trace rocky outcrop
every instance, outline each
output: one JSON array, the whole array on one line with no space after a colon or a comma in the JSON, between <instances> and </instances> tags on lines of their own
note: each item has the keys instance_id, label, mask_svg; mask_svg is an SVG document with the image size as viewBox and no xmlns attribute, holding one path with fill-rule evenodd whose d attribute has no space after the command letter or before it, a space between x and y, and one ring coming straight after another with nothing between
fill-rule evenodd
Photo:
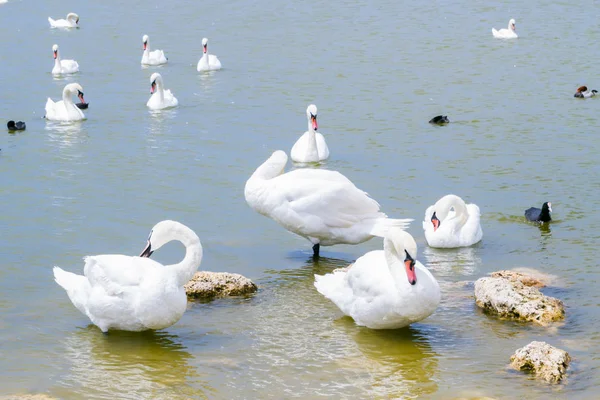
<instances>
[{"instance_id":1,"label":"rocky outcrop","mask_svg":"<svg viewBox=\"0 0 600 400\"><path fill-rule=\"evenodd\" d=\"M538 377L552 383L557 383L562 381L565 377L567 369L571 360L569 354L565 351L554 347L545 342L533 341L524 347L517 350L510 358L510 366L518 370L533 373Z\"/></svg>"},{"instance_id":2,"label":"rocky outcrop","mask_svg":"<svg viewBox=\"0 0 600 400\"><path fill-rule=\"evenodd\" d=\"M504 278L509 280L512 282L520 281L523 285L532 287L541 288L547 286L542 280L528 274L522 273L517 271L504 270L500 271L492 272L491 276L495 278Z\"/></svg>"},{"instance_id":3,"label":"rocky outcrop","mask_svg":"<svg viewBox=\"0 0 600 400\"><path fill-rule=\"evenodd\" d=\"M564 306L561 300L543 295L536 287L524 285L523 281L533 285L537 284L530 278L518 273L514 274L508 274L504 271L499 271L496 276L480 278L475 283L475 296L476 304L487 312L503 317L523 321L529 321L544 325L556 321L564 319Z\"/></svg>"},{"instance_id":4,"label":"rocky outcrop","mask_svg":"<svg viewBox=\"0 0 600 400\"><path fill-rule=\"evenodd\" d=\"M235 296L251 294L257 291L257 286L249 279L239 274L222 272L198 271L194 276L184 287L188 298L193 299L208 299L218 297Z\"/></svg>"}]
</instances>

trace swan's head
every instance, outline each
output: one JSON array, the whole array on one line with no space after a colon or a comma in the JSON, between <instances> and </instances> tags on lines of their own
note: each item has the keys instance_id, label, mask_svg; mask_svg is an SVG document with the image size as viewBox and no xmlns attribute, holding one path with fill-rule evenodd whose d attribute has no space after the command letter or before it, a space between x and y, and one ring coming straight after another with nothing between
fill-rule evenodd
<instances>
[{"instance_id":1,"label":"swan's head","mask_svg":"<svg viewBox=\"0 0 600 400\"><path fill-rule=\"evenodd\" d=\"M146 50L147 48L149 38L148 35L143 35L143 50Z\"/></svg>"},{"instance_id":2,"label":"swan's head","mask_svg":"<svg viewBox=\"0 0 600 400\"><path fill-rule=\"evenodd\" d=\"M151 93L153 93L157 90L156 89L157 84L162 84L162 78L160 74L158 73L153 73L151 77L150 76L151 88Z\"/></svg>"},{"instance_id":3,"label":"swan's head","mask_svg":"<svg viewBox=\"0 0 600 400\"><path fill-rule=\"evenodd\" d=\"M517 30L516 29L516 24L515 19L511 19L509 22L509 29L513 31Z\"/></svg>"},{"instance_id":4,"label":"swan's head","mask_svg":"<svg viewBox=\"0 0 600 400\"><path fill-rule=\"evenodd\" d=\"M146 246L140 255L140 257L150 257L154 251L158 250L167 243L178 238L187 245L185 242L190 242L199 241L199 239L195 233L188 227L176 221L170 220L165 220L156 224L152 229L148 237Z\"/></svg>"},{"instance_id":5,"label":"swan's head","mask_svg":"<svg viewBox=\"0 0 600 400\"><path fill-rule=\"evenodd\" d=\"M434 232L438 229L441 224L441 221L438 219L436 210L434 211L431 218L431 223L433 224Z\"/></svg>"},{"instance_id":6,"label":"swan's head","mask_svg":"<svg viewBox=\"0 0 600 400\"><path fill-rule=\"evenodd\" d=\"M66 91L72 95L77 95L77 96L82 103L85 103L83 89L81 85L77 83L73 83L66 85L64 91Z\"/></svg>"},{"instance_id":7,"label":"swan's head","mask_svg":"<svg viewBox=\"0 0 600 400\"><path fill-rule=\"evenodd\" d=\"M408 281L411 285L415 285L417 281L416 272L416 266L417 246L413 237L408 232L396 227L394 227L389 229L385 236L386 240L392 244L398 258L403 259Z\"/></svg>"},{"instance_id":8,"label":"swan's head","mask_svg":"<svg viewBox=\"0 0 600 400\"><path fill-rule=\"evenodd\" d=\"M312 129L316 131L318 129L317 116L317 109L316 105L312 104L308 106L306 111L307 119L310 121Z\"/></svg>"},{"instance_id":9,"label":"swan's head","mask_svg":"<svg viewBox=\"0 0 600 400\"><path fill-rule=\"evenodd\" d=\"M70 21L74 21L76 25L79 21L79 16L75 13L69 13L66 19Z\"/></svg>"},{"instance_id":10,"label":"swan's head","mask_svg":"<svg viewBox=\"0 0 600 400\"><path fill-rule=\"evenodd\" d=\"M545 202L542 207L542 212L552 212L551 203L552 202Z\"/></svg>"},{"instance_id":11,"label":"swan's head","mask_svg":"<svg viewBox=\"0 0 600 400\"><path fill-rule=\"evenodd\" d=\"M59 48L57 44L54 44L52 48L54 57L54 59L57 59L58 55L58 50Z\"/></svg>"},{"instance_id":12,"label":"swan's head","mask_svg":"<svg viewBox=\"0 0 600 400\"><path fill-rule=\"evenodd\" d=\"M208 39L206 38L204 38L202 39L203 53L207 53L207 49Z\"/></svg>"}]
</instances>

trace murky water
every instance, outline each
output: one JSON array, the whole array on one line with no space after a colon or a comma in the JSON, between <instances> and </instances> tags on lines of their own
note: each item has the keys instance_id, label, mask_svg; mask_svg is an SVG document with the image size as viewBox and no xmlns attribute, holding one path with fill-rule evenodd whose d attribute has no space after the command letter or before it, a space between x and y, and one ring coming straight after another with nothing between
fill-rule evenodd
<instances>
[{"instance_id":1,"label":"murky water","mask_svg":"<svg viewBox=\"0 0 600 400\"><path fill-rule=\"evenodd\" d=\"M597 2L510 2L495 6L457 0L433 4L413 2L322 2L279 4L264 1L204 2L42 2L12 1L0 6L2 48L0 52L1 120L25 119L28 131L0 136L0 393L47 393L58 398L229 398L451 398L461 396L495 396L501 398L595 398L600 379L597 245L599 241L598 99L576 100L571 95L580 84L598 89L595 46L600 34ZM312 262L309 243L282 230L277 224L251 211L243 199L243 185L253 170L278 148L288 151L306 127L304 109L313 101L319 108L319 124L332 152L326 167L341 171L380 202L390 216L415 218L409 230L419 243L419 260L432 270L442 288L443 302L432 317L401 331L374 331L358 327L313 288L313 275L346 265L369 250L381 248L381 240L323 249L320 262ZM199 234L206 252L201 269L242 273L258 283L261 291L251 297L192 304L179 323L161 332L103 334L72 306L63 290L54 283L51 269L55 264L74 272L83 271L82 257L89 254L138 254L153 224L168 217L185 223ZM474 306L472 281L494 270L529 266L557 276L557 285L544 291L565 301L568 315L564 323L548 328L499 321L483 314ZM420 222L427 207L449 192L481 206L484 242L471 248L445 251L426 248ZM533 340L545 340L570 352L573 360L567 383L552 387L505 368L513 351ZM58 99L66 82L81 82L90 105L86 122L64 126L43 121L45 98ZM180 108L152 114L144 107L149 95L149 75L157 70L180 101ZM552 200L555 221L547 231L523 222L523 210ZM77 59L82 72L66 79L53 79L51 45L59 43L63 58ZM141 35L149 34L153 48L164 49L170 61L166 67L141 69ZM195 71L204 35L225 69L202 76ZM49 30L46 17L63 17L71 10L80 14L81 29L69 32ZM510 42L492 40L491 27L505 27L510 17L515 18L520 39ZM178 261L183 249L171 244L156 254L155 259L167 263ZM453 122L445 127L431 127L426 121L443 112Z\"/></svg>"}]
</instances>

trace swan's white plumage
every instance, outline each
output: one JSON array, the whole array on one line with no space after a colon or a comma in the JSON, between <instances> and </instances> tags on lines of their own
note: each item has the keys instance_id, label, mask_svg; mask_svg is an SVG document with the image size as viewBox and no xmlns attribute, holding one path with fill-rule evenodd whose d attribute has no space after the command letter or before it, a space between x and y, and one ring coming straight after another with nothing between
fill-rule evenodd
<instances>
[{"instance_id":1,"label":"swan's white plumage","mask_svg":"<svg viewBox=\"0 0 600 400\"><path fill-rule=\"evenodd\" d=\"M308 130L296 141L291 150L290 155L293 161L303 163L325 161L329 156L329 150L322 133L316 132L317 124L317 107L312 104L307 107L306 113L308 121Z\"/></svg>"},{"instance_id":2,"label":"swan's white plumage","mask_svg":"<svg viewBox=\"0 0 600 400\"><path fill-rule=\"evenodd\" d=\"M245 198L250 207L259 213L273 219L289 231L308 239L311 243L327 246L338 244L358 244L377 236L383 236L388 229L394 226L404 228L409 225L410 219L390 219L381 211L378 203L339 172L321 169L299 169L283 173L288 158L284 151L277 151L255 171L245 184Z\"/></svg>"},{"instance_id":3,"label":"swan's white plumage","mask_svg":"<svg viewBox=\"0 0 600 400\"><path fill-rule=\"evenodd\" d=\"M50 24L51 28L78 28L79 16L75 13L69 13L66 18L67 19L61 19L55 20L48 16L48 20Z\"/></svg>"},{"instance_id":4,"label":"swan's white plumage","mask_svg":"<svg viewBox=\"0 0 600 400\"><path fill-rule=\"evenodd\" d=\"M73 304L104 332L110 329L137 331L166 328L178 321L186 310L187 298L183 286L193 275L202 261L202 247L196 234L189 228L177 222L166 220L154 226L148 243L155 249L172 240L180 240L186 247L186 254L184 260L178 264L166 266L147 258L121 255L109 255L89 256L85 258L84 276L64 271L58 267L54 267L55 281L64 288Z\"/></svg>"},{"instance_id":5,"label":"swan's white plumage","mask_svg":"<svg viewBox=\"0 0 600 400\"><path fill-rule=\"evenodd\" d=\"M210 71L217 70L221 69L221 63L216 55L210 54L208 52L208 39L203 37L202 41L203 51L203 55L199 61L197 65L197 71L200 72Z\"/></svg>"},{"instance_id":6,"label":"swan's white plumage","mask_svg":"<svg viewBox=\"0 0 600 400\"><path fill-rule=\"evenodd\" d=\"M511 19L508 24L508 28L504 29L497 30L494 28L492 28L492 33L495 38L504 39L514 39L518 38L516 31L515 19Z\"/></svg>"},{"instance_id":7,"label":"swan's white plumage","mask_svg":"<svg viewBox=\"0 0 600 400\"><path fill-rule=\"evenodd\" d=\"M165 55L163 50L155 50L151 51L150 48L149 39L148 35L143 35L143 53L141 61L141 65L158 65L167 64L168 60Z\"/></svg>"},{"instance_id":8,"label":"swan's white plumage","mask_svg":"<svg viewBox=\"0 0 600 400\"><path fill-rule=\"evenodd\" d=\"M79 66L77 62L73 60L67 59L61 59L58 45L54 44L53 47L53 53L55 62L52 70L52 74L55 75L70 74L75 73L79 71Z\"/></svg>"},{"instance_id":9,"label":"swan's white plumage","mask_svg":"<svg viewBox=\"0 0 600 400\"><path fill-rule=\"evenodd\" d=\"M153 73L150 79L151 85L151 96L147 103L147 107L153 110L159 110L167 108L174 107L178 106L178 99L174 96L170 90L164 88L162 77L159 73Z\"/></svg>"},{"instance_id":10,"label":"swan's white plumage","mask_svg":"<svg viewBox=\"0 0 600 400\"><path fill-rule=\"evenodd\" d=\"M423 226L427 243L432 247L443 248L467 247L479 242L482 238L483 234L480 223L480 210L478 206L474 204L466 204L460 197L453 195L446 195L433 205L427 208L423 222ZM436 230L431 220L434 213L440 222L439 226Z\"/></svg>"},{"instance_id":11,"label":"swan's white plumage","mask_svg":"<svg viewBox=\"0 0 600 400\"><path fill-rule=\"evenodd\" d=\"M52 121L58 121L67 122L84 120L86 115L73 103L72 96L77 95L82 102L84 102L83 93L83 88L77 83L72 83L65 86L63 90L62 97L63 100L55 102L50 98L48 98L45 108L45 118Z\"/></svg>"},{"instance_id":12,"label":"swan's white plumage","mask_svg":"<svg viewBox=\"0 0 600 400\"><path fill-rule=\"evenodd\" d=\"M358 325L376 329L394 329L403 327L426 318L434 312L439 304L441 295L438 283L431 273L416 259L417 248L413 238L406 232L394 228L389 230L384 239L384 250L371 251L361 257L345 271L339 271L321 276L316 274L314 284L318 291L334 303L344 314L353 318ZM404 262L405 249L415 261L416 285L410 285Z\"/></svg>"}]
</instances>

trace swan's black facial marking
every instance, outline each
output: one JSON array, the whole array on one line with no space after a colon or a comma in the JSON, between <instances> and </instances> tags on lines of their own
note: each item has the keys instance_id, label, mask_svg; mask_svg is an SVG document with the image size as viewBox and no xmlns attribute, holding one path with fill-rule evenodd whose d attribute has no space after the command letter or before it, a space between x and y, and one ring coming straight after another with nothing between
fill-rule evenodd
<instances>
[{"instance_id":1,"label":"swan's black facial marking","mask_svg":"<svg viewBox=\"0 0 600 400\"><path fill-rule=\"evenodd\" d=\"M151 94L155 92L156 88L156 81L153 81L151 85Z\"/></svg>"},{"instance_id":2,"label":"swan's black facial marking","mask_svg":"<svg viewBox=\"0 0 600 400\"><path fill-rule=\"evenodd\" d=\"M415 285L417 281L415 269L415 261L410 255L406 249L405 252L406 257L404 261L405 266L408 279L408 280L411 285Z\"/></svg>"},{"instance_id":3,"label":"swan's black facial marking","mask_svg":"<svg viewBox=\"0 0 600 400\"><path fill-rule=\"evenodd\" d=\"M434 228L434 232L440 227L441 223L441 221L437 218L436 213L437 212L434 212L431 218L431 222L432 222Z\"/></svg>"},{"instance_id":4,"label":"swan's black facial marking","mask_svg":"<svg viewBox=\"0 0 600 400\"><path fill-rule=\"evenodd\" d=\"M78 97L82 103L85 103L84 98L84 93L82 91L78 90Z\"/></svg>"},{"instance_id":5,"label":"swan's black facial marking","mask_svg":"<svg viewBox=\"0 0 600 400\"><path fill-rule=\"evenodd\" d=\"M152 255L153 251L151 247L151 242L150 242L153 232L153 230L152 229L148 237L146 246L140 255L140 257L144 257L148 258Z\"/></svg>"}]
</instances>

